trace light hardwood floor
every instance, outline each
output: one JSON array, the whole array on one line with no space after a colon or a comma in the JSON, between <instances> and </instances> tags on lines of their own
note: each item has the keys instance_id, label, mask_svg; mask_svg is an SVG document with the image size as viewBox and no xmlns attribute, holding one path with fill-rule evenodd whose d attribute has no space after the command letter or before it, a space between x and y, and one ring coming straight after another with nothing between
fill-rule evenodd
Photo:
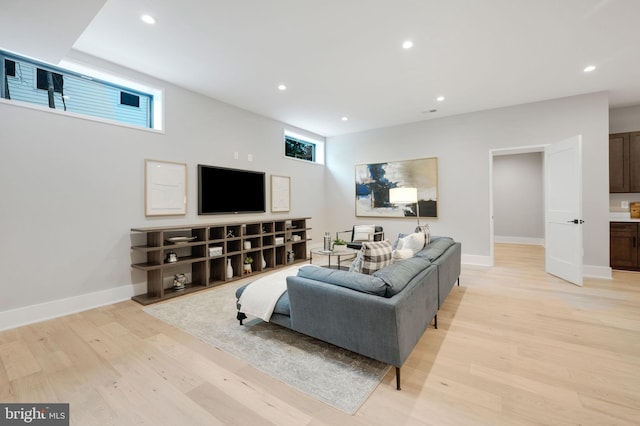
<instances>
[{"instance_id":1,"label":"light hardwood floor","mask_svg":"<svg viewBox=\"0 0 640 426\"><path fill-rule=\"evenodd\" d=\"M130 301L0 333L0 402L70 402L72 424L79 425L264 425L540 425L637 425L640 420L640 273L614 272L614 280L586 279L582 289L543 273L543 249L535 246L496 245L496 266L492 268L463 266L460 288L455 286L438 316L439 329L428 328L403 368L403 391L396 391L393 368L355 416L349 416L307 396L258 371L239 360L144 313L140 305Z\"/></svg>"}]
</instances>

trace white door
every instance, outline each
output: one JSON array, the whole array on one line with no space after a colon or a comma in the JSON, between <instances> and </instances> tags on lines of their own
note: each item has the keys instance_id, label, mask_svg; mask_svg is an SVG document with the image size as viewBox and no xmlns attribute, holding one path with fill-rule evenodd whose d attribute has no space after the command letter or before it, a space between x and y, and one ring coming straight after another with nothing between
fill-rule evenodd
<instances>
[{"instance_id":1,"label":"white door","mask_svg":"<svg viewBox=\"0 0 640 426\"><path fill-rule=\"evenodd\" d=\"M581 135L551 145L545 148L545 183L546 187L545 208L545 271L580 286L583 284L582 180Z\"/></svg>"}]
</instances>

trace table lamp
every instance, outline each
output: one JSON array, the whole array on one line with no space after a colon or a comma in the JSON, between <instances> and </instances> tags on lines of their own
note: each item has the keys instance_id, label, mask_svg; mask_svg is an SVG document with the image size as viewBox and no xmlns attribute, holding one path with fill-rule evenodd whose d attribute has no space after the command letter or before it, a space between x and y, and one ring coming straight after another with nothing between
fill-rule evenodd
<instances>
[{"instance_id":1,"label":"table lamp","mask_svg":"<svg viewBox=\"0 0 640 426\"><path fill-rule=\"evenodd\" d=\"M392 204L416 204L416 211L418 226L420 226L419 221L419 206L417 192L417 188L407 187L401 187L397 188L391 188L389 191L389 202Z\"/></svg>"}]
</instances>

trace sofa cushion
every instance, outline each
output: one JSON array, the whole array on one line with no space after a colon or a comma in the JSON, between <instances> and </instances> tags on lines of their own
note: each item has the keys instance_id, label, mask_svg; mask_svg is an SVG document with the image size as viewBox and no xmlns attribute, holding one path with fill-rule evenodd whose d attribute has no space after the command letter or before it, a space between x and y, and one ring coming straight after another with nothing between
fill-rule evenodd
<instances>
[{"instance_id":1,"label":"sofa cushion","mask_svg":"<svg viewBox=\"0 0 640 426\"><path fill-rule=\"evenodd\" d=\"M373 276L382 279L387 285L385 296L390 297L402 291L415 276L431 265L431 262L425 258L412 257L412 258L397 262L390 265L373 273Z\"/></svg>"},{"instance_id":2,"label":"sofa cushion","mask_svg":"<svg viewBox=\"0 0 640 426\"><path fill-rule=\"evenodd\" d=\"M453 239L448 237L434 237L429 245L422 250L416 254L416 257L421 257L426 258L432 261L436 259L442 255L447 249L455 243Z\"/></svg>"},{"instance_id":3,"label":"sofa cushion","mask_svg":"<svg viewBox=\"0 0 640 426\"><path fill-rule=\"evenodd\" d=\"M381 241L379 242L363 242L362 250L363 254L362 265L362 274L370 274L392 263L392 247L390 241Z\"/></svg>"},{"instance_id":4,"label":"sofa cushion","mask_svg":"<svg viewBox=\"0 0 640 426\"><path fill-rule=\"evenodd\" d=\"M364 293L381 296L385 296L387 284L381 278L363 274L326 268L320 268L312 266L305 266L300 268L297 276L324 282L330 284L336 285Z\"/></svg>"},{"instance_id":5,"label":"sofa cushion","mask_svg":"<svg viewBox=\"0 0 640 426\"><path fill-rule=\"evenodd\" d=\"M274 309L273 313L278 314L289 316L290 316L290 308L289 297L288 292L285 292L278 300L274 308Z\"/></svg>"}]
</instances>

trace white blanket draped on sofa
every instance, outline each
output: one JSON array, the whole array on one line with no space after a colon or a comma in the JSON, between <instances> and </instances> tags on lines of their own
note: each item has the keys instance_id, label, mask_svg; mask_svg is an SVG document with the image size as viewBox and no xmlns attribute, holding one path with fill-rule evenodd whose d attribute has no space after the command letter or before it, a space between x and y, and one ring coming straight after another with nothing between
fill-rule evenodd
<instances>
[{"instance_id":1,"label":"white blanket draped on sofa","mask_svg":"<svg viewBox=\"0 0 640 426\"><path fill-rule=\"evenodd\" d=\"M289 268L284 269L260 278L248 285L240 296L239 303L244 314L251 315L262 319L264 321L268 323L278 300L287 289L286 276L297 276L299 266Z\"/></svg>"}]
</instances>

